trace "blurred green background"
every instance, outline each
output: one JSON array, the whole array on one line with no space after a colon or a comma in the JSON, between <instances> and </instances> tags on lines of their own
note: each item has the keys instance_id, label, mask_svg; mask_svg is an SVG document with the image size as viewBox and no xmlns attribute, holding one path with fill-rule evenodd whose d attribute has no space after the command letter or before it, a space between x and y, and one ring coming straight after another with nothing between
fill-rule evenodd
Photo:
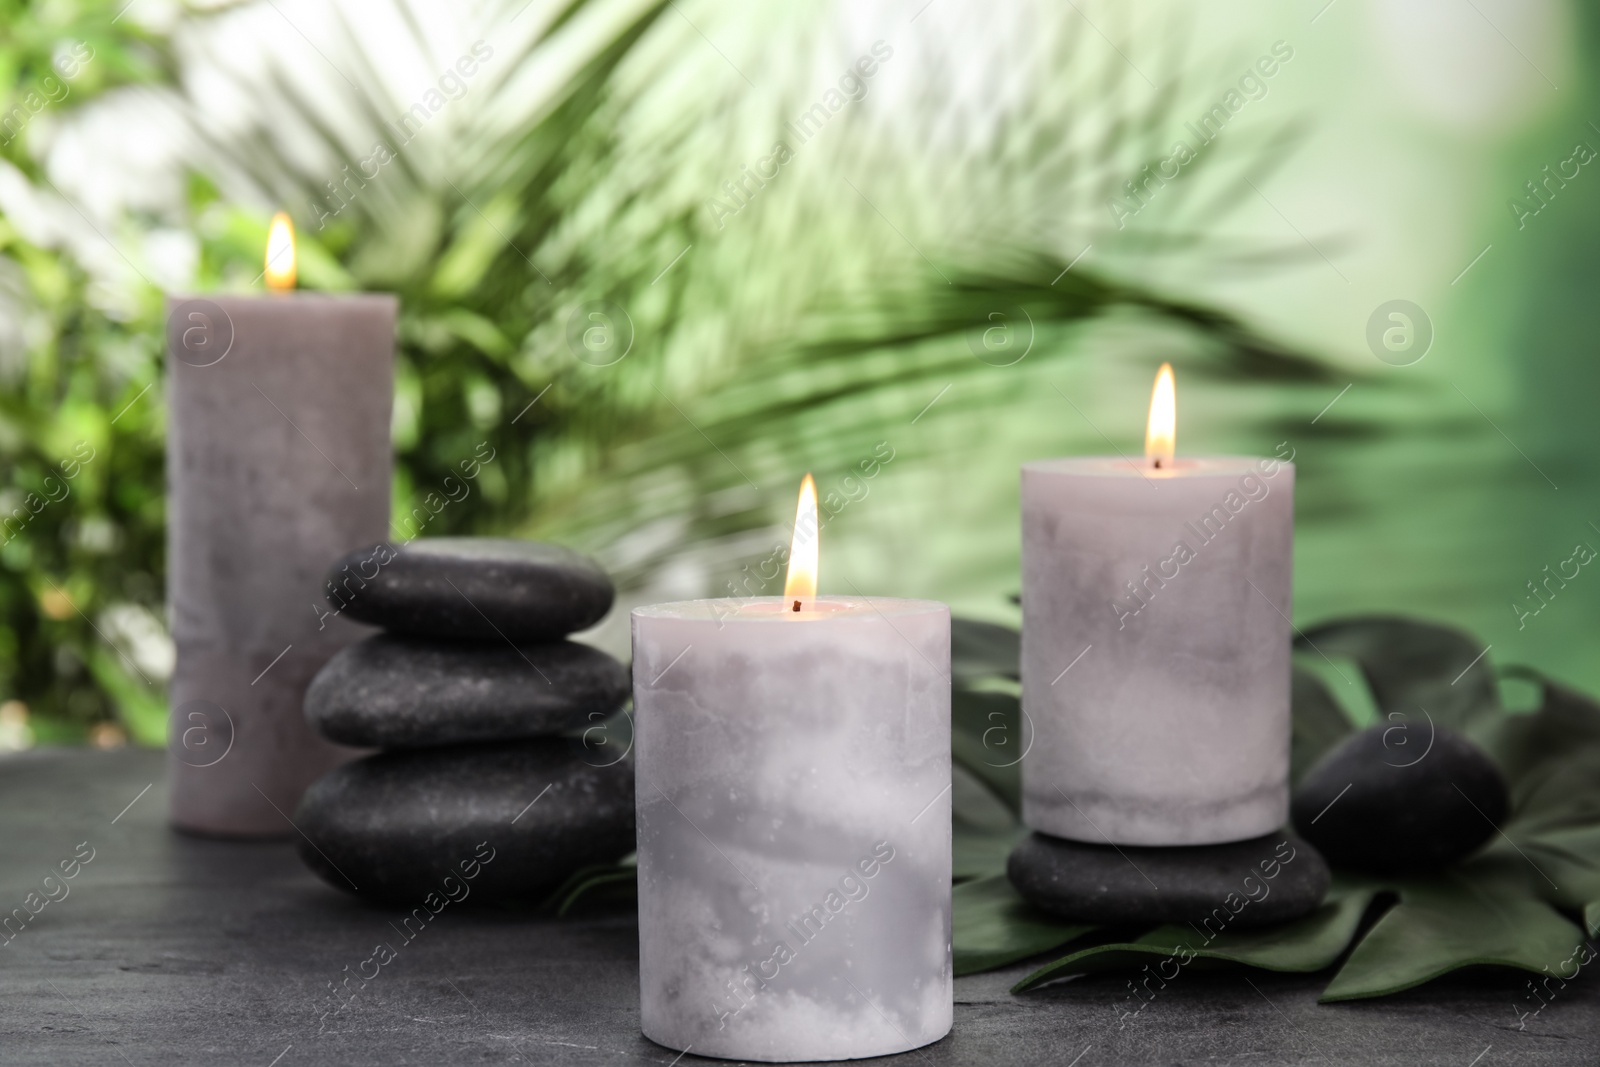
<instances>
[{"instance_id":1,"label":"blurred green background","mask_svg":"<svg viewBox=\"0 0 1600 1067\"><path fill-rule=\"evenodd\" d=\"M1592 72L1600 55L1594 11L1560 0L1084 4L1010 9L970 2L742 5L725 2L207 3L0 2L0 749L63 741L161 743L171 650L163 619L162 292L257 288L267 220L283 207L299 228L303 287L395 291L401 299L395 516L405 515L484 439L498 450L470 497L441 511L428 534L517 532L590 550L619 577L620 608L590 639L626 654L626 606L666 598L755 592L808 469L828 502L822 590L944 598L965 615L1017 621L1017 465L1029 457L1140 449L1150 380L1163 359L1178 369L1180 451L1271 454L1285 441L1299 464L1295 622L1354 612L1405 611L1472 629L1498 662L1525 661L1587 688L1600 688L1600 578L1572 561L1579 545L1600 547L1594 400L1600 114ZM1408 300L1414 347L1395 353L1368 341L1375 312Z\"/></svg>"}]
</instances>

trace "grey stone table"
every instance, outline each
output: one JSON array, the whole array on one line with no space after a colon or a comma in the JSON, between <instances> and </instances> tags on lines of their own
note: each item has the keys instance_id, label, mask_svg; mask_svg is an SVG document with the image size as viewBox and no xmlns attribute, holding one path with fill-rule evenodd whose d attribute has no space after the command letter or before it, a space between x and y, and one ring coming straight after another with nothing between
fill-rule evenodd
<instances>
[{"instance_id":1,"label":"grey stone table","mask_svg":"<svg viewBox=\"0 0 1600 1067\"><path fill-rule=\"evenodd\" d=\"M46 905L0 951L0 1064L220 1064L259 1067L469 1063L672 1064L676 1054L647 1042L637 1031L636 930L631 912L568 920L451 905L408 943L396 935L400 910L370 908L325 886L300 865L290 844L240 844L184 838L167 830L161 753L46 750L0 759L0 907L9 915L61 861L94 850L61 899ZM911 1065L1107 1064L1375 1064L1483 1067L1600 1063L1600 983L1583 973L1520 1032L1514 1007L1528 1008L1522 976L1489 970L1381 1001L1318 1007L1322 978L1187 972L1124 1028L1124 978L1082 978L1018 998L1006 990L1027 967L957 980L955 1031L936 1046L897 1058ZM368 960L379 941L397 945L397 953L342 1012L329 989Z\"/></svg>"}]
</instances>

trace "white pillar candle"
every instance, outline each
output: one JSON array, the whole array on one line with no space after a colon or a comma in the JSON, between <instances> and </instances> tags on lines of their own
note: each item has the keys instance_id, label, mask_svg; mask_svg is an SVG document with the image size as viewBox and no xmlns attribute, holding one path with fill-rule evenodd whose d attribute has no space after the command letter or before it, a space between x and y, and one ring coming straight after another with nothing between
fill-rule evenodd
<instances>
[{"instance_id":1,"label":"white pillar candle","mask_svg":"<svg viewBox=\"0 0 1600 1067\"><path fill-rule=\"evenodd\" d=\"M635 687L641 1014L643 1034L660 1044L699 1055L765 1061L826 1060L888 1055L931 1043L947 1034L952 1020L949 615L946 605L928 601L807 596L799 613L791 597L694 601L639 608L632 614Z\"/></svg>"},{"instance_id":2,"label":"white pillar candle","mask_svg":"<svg viewBox=\"0 0 1600 1067\"><path fill-rule=\"evenodd\" d=\"M317 737L304 718L301 702L308 682L331 656L366 630L330 613L323 595L326 571L345 551L386 538L392 473L390 436L396 303L391 295L284 293L168 300L168 601L177 660L170 686L171 816L174 826L194 832L247 837L293 836L288 819L308 784L354 753Z\"/></svg>"},{"instance_id":3,"label":"white pillar candle","mask_svg":"<svg viewBox=\"0 0 1600 1067\"><path fill-rule=\"evenodd\" d=\"M1041 833L1091 843L1194 845L1246 839L1272 832L1287 820L1294 467L1278 459L1172 458L1170 443L1145 462L1118 457L1046 460L1022 468L1022 705L1034 735L1023 765L1024 822Z\"/></svg>"}]
</instances>

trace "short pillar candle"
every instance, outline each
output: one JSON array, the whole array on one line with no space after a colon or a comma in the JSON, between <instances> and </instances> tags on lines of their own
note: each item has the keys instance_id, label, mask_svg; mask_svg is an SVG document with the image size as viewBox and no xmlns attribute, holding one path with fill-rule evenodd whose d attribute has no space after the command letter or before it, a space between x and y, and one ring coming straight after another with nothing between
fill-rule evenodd
<instances>
[{"instance_id":1,"label":"short pillar candle","mask_svg":"<svg viewBox=\"0 0 1600 1067\"><path fill-rule=\"evenodd\" d=\"M1024 820L1035 831L1076 841L1156 846L1212 844L1272 833L1287 820L1294 467L1280 459L1173 458L1169 451L1143 463L1121 457L1045 460L1022 468L1022 677L1024 710L1034 735L1022 765Z\"/></svg>"},{"instance_id":2,"label":"short pillar candle","mask_svg":"<svg viewBox=\"0 0 1600 1067\"><path fill-rule=\"evenodd\" d=\"M643 1034L661 1045L699 1055L761 1061L827 1060L889 1055L923 1046L946 1035L952 1021L949 611L930 601L806 596L800 612L787 597L666 603L633 611L641 1010Z\"/></svg>"}]
</instances>

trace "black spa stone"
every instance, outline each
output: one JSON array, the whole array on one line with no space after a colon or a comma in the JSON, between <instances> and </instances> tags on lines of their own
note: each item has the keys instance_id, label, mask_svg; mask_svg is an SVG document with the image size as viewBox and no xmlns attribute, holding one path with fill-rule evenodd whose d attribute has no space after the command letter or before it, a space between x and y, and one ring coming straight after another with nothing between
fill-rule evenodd
<instances>
[{"instance_id":1,"label":"black spa stone","mask_svg":"<svg viewBox=\"0 0 1600 1067\"><path fill-rule=\"evenodd\" d=\"M622 705L630 688L627 671L620 662L600 650L571 641L517 646L501 641L483 644L436 641L395 634L379 634L347 647L332 658L315 677L306 693L304 710L312 725L328 739L357 747L408 748L544 736L599 722Z\"/></svg>"},{"instance_id":2,"label":"black spa stone","mask_svg":"<svg viewBox=\"0 0 1600 1067\"><path fill-rule=\"evenodd\" d=\"M1464 736L1427 722L1413 722L1403 726L1375 726L1351 736L1312 765L1291 795L1291 817L1295 828L1337 867L1383 875L1409 874L1437 870L1468 856L1492 836L1509 811L1508 792L1502 776L1484 752Z\"/></svg>"},{"instance_id":3,"label":"black spa stone","mask_svg":"<svg viewBox=\"0 0 1600 1067\"><path fill-rule=\"evenodd\" d=\"M1073 921L1114 925L1150 925L1193 922L1208 932L1269 926L1305 916L1320 904L1331 882L1328 867L1316 850L1286 830L1251 840L1215 845L1172 847L1113 846L1082 843L1034 833L1020 843L1008 858L1007 875L1021 896L1041 910Z\"/></svg>"},{"instance_id":4,"label":"black spa stone","mask_svg":"<svg viewBox=\"0 0 1600 1067\"><path fill-rule=\"evenodd\" d=\"M609 578L594 560L563 546L505 538L436 538L415 540L402 546L380 544L355 550L336 562L329 571L325 593L330 605L345 616L395 631L453 640L536 642L557 639L597 623L612 606L615 591Z\"/></svg>"},{"instance_id":5,"label":"black spa stone","mask_svg":"<svg viewBox=\"0 0 1600 1067\"><path fill-rule=\"evenodd\" d=\"M343 765L310 786L293 819L301 834L299 853L309 868L334 887L368 897L421 906L431 894L467 896L479 901L543 898L581 867L616 860L635 848L634 779L630 761L594 767L560 739L383 753Z\"/></svg>"}]
</instances>

